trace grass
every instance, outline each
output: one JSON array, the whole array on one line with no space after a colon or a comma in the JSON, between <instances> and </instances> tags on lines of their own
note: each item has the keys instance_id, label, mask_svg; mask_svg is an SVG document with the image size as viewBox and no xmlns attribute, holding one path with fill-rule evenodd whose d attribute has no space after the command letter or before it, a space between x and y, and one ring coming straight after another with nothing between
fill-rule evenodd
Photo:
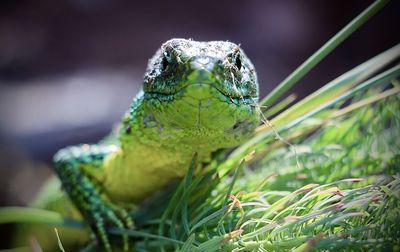
<instances>
[{"instance_id":1,"label":"grass","mask_svg":"<svg viewBox=\"0 0 400 252\"><path fill-rule=\"evenodd\" d=\"M378 250L399 250L400 238L400 179L399 171L400 157L400 133L399 129L400 117L398 107L400 96L397 94L358 108L340 116L323 120L323 125L320 118L310 118L281 136L286 139L290 138L297 151L296 155L287 144L265 145L269 150L268 154L256 155L240 163L232 173L221 177L215 176L221 166L216 161L204 175L193 178L189 175L177 186L170 204L165 206L165 210L160 219L154 218L144 221L145 217L138 215L139 230L175 240L174 241L150 240L143 239L135 244L139 250L152 249L156 251L161 247L166 251L269 251L294 250L303 251L323 249L345 249L353 251ZM383 86L353 97L354 102L364 101L366 97L375 97ZM153 206L145 210L146 215L152 215Z\"/></svg>"},{"instance_id":2,"label":"grass","mask_svg":"<svg viewBox=\"0 0 400 252\"><path fill-rule=\"evenodd\" d=\"M195 156L184 179L133 213L136 225L136 230L107 229L110 234L126 233L135 240L134 245L137 251L301 251L325 250L370 251L400 251L400 147L400 85L398 79L400 75L400 65L388 66L400 57L400 45L395 46L333 80L317 91L292 105L296 96L290 95L275 103L284 93L346 38L388 2L376 1L323 46L280 84L271 94L261 101L259 109L265 116L262 124L251 139L234 150L219 152L212 163L199 174L195 173L197 165ZM83 224L64 219L56 213L26 208L2 208L0 223L31 221L55 225L79 227ZM86 249L96 251L95 247Z\"/></svg>"}]
</instances>

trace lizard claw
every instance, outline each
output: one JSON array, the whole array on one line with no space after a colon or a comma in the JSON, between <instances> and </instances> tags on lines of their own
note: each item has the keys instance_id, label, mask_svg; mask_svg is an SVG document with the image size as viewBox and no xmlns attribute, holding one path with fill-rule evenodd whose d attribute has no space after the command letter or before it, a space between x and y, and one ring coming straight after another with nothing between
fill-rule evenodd
<instances>
[{"instance_id":1,"label":"lizard claw","mask_svg":"<svg viewBox=\"0 0 400 252\"><path fill-rule=\"evenodd\" d=\"M122 229L129 229L133 227L133 222L126 210L110 201L105 194L102 194L101 186L96 185L86 169L97 169L103 160L111 153L115 152L115 148L111 146L105 147L83 145L79 147L71 147L60 150L54 157L55 165L55 169L61 180L64 188L72 201L77 207L91 227L105 251L112 252L112 247L106 229L107 226L116 227ZM123 251L129 251L129 236L122 232L122 237Z\"/></svg>"},{"instance_id":2,"label":"lizard claw","mask_svg":"<svg viewBox=\"0 0 400 252\"><path fill-rule=\"evenodd\" d=\"M97 237L107 252L111 252L112 250L108 235L106 231L106 226L113 226L122 229L132 229L134 225L133 226L133 221L126 210L120 207L114 205L110 204L100 206L100 209L96 209L94 216L93 214L94 221L92 227ZM126 234L122 234L123 251L129 251L130 247L129 240L129 236Z\"/></svg>"}]
</instances>

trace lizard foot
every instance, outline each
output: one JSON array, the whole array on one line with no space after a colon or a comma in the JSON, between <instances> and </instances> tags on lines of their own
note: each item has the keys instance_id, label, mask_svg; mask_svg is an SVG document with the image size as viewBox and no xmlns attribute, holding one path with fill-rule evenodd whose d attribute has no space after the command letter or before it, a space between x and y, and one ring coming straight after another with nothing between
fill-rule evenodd
<instances>
[{"instance_id":1,"label":"lizard foot","mask_svg":"<svg viewBox=\"0 0 400 252\"><path fill-rule=\"evenodd\" d=\"M93 209L94 213L93 215L94 221L93 220L92 230L94 230L96 236L101 243L107 252L111 252L112 248L110 243L109 236L106 231L106 227L116 227L122 229L132 229L134 225L133 226L133 221L126 210L110 203L106 204L100 204L98 209ZM129 251L130 247L129 236L126 234L122 234L122 239L123 251Z\"/></svg>"}]
</instances>

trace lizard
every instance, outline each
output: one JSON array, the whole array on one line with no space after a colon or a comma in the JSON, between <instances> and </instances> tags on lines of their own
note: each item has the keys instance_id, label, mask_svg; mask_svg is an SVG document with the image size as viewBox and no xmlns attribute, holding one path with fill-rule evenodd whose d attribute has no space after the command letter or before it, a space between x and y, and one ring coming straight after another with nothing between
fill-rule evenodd
<instances>
[{"instance_id":1,"label":"lizard","mask_svg":"<svg viewBox=\"0 0 400 252\"><path fill-rule=\"evenodd\" d=\"M256 72L254 66L239 45L226 41L218 41L200 42L189 39L171 39L164 43L149 61L144 77L142 89L134 99L129 109L124 115L116 133L117 140L113 143L85 144L63 148L54 155L54 168L69 199L89 225L102 248L108 252L114 249L105 228L109 226L128 229L135 228L126 206L130 204L139 204L145 199L159 191L173 180L184 176L195 153L200 164L210 162L213 153L220 149L237 146L252 135L260 120L256 106L259 91ZM127 235L122 235L123 250L128 252L130 244Z\"/></svg>"}]
</instances>

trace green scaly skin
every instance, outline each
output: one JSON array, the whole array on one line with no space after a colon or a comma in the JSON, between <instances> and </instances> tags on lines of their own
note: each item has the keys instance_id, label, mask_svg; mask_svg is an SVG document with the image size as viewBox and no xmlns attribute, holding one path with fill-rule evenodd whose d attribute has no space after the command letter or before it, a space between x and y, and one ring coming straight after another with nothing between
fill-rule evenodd
<instances>
[{"instance_id":1,"label":"green scaly skin","mask_svg":"<svg viewBox=\"0 0 400 252\"><path fill-rule=\"evenodd\" d=\"M85 145L69 147L61 150L54 157L56 171L67 194L89 224L105 251L111 251L112 247L105 227L133 228L133 223L124 207L133 203L137 204L161 189L174 179L184 176L194 153L197 153L199 163L208 163L212 153L218 149L236 146L250 136L259 122L256 104L258 97L258 87L254 67L239 46L229 42L216 41L210 42L199 42L182 39L173 39L165 42L149 62L144 78L143 90L134 100L129 111L125 115L118 131L118 145ZM129 251L129 237L122 235L123 251Z\"/></svg>"}]
</instances>

